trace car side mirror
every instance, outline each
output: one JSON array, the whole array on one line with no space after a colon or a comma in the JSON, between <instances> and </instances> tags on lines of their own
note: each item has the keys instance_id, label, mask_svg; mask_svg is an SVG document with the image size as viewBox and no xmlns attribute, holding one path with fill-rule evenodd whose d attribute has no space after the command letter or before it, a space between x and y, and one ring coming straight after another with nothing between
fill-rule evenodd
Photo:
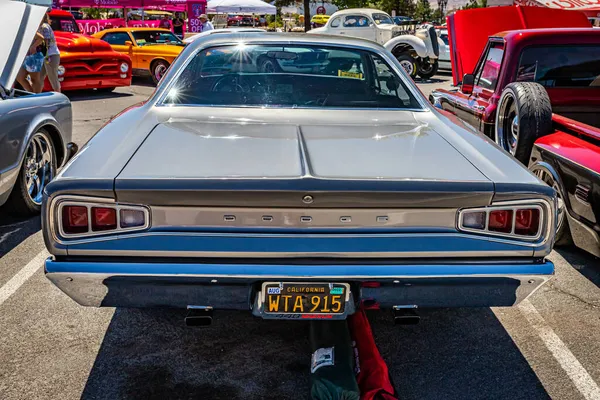
<instances>
[{"instance_id":1,"label":"car side mirror","mask_svg":"<svg viewBox=\"0 0 600 400\"><path fill-rule=\"evenodd\" d=\"M475 80L475 76L472 74L465 74L463 77L462 85L461 90L464 94L471 94L473 91Z\"/></svg>"},{"instance_id":2,"label":"car side mirror","mask_svg":"<svg viewBox=\"0 0 600 400\"><path fill-rule=\"evenodd\" d=\"M132 45L134 44L130 41L125 41L124 45L130 47L134 46Z\"/></svg>"}]
</instances>

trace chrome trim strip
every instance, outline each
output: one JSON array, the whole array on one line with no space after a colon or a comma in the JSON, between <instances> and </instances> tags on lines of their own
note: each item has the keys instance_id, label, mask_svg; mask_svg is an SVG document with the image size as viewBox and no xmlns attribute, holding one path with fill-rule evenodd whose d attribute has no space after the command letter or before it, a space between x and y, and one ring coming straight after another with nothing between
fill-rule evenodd
<instances>
[{"instance_id":1,"label":"chrome trim strip","mask_svg":"<svg viewBox=\"0 0 600 400\"><path fill-rule=\"evenodd\" d=\"M425 252L421 251L407 252L259 252L228 252L206 251L175 251L153 250L111 250L101 249L97 250L91 249L80 249L69 247L68 252L69 256L108 256L121 257L125 256L144 257L223 258L331 258L350 259L354 258L371 259L394 258L426 258L430 259L437 258L460 257L470 258L477 257L492 257L497 256L508 257L532 257L532 248L527 248L509 251L502 249L495 251L463 251Z\"/></svg>"},{"instance_id":2,"label":"chrome trim strip","mask_svg":"<svg viewBox=\"0 0 600 400\"><path fill-rule=\"evenodd\" d=\"M370 209L350 208L327 208L323 209L311 208L261 208L239 207L190 207L168 206L151 206L152 222L152 228L175 227L237 227L284 228L324 228L343 229L408 227L443 228L455 230L457 208Z\"/></svg>"}]
</instances>

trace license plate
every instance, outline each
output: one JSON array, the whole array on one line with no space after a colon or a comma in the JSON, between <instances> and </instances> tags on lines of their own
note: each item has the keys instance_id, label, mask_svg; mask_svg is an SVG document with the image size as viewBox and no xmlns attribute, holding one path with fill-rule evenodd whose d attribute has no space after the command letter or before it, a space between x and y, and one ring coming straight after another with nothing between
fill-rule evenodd
<instances>
[{"instance_id":1,"label":"license plate","mask_svg":"<svg viewBox=\"0 0 600 400\"><path fill-rule=\"evenodd\" d=\"M306 283L284 282L265 282L262 287L264 312L267 314L292 315L340 315L344 314L347 301L349 297L349 285L342 283Z\"/></svg>"}]
</instances>

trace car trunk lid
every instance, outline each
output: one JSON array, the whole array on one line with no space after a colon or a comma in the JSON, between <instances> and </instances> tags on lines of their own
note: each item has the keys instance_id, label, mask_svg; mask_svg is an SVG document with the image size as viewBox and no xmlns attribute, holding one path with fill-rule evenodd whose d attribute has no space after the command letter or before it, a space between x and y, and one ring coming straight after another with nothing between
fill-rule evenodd
<instances>
[{"instance_id":1,"label":"car trunk lid","mask_svg":"<svg viewBox=\"0 0 600 400\"><path fill-rule=\"evenodd\" d=\"M399 124L376 125L304 124L272 124L237 122L201 122L193 120L172 120L157 125L141 145L116 179L115 186L118 201L153 205L260 206L294 207L299 206L338 207L449 207L466 204L477 206L489 204L493 191L493 184L459 152L426 124L417 121L413 118ZM302 202L305 193L316 194L314 203Z\"/></svg>"}]
</instances>

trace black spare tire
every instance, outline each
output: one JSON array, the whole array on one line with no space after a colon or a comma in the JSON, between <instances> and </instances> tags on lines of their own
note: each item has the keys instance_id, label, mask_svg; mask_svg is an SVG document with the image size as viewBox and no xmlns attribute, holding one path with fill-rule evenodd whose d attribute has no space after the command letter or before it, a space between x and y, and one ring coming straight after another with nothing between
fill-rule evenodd
<instances>
[{"instance_id":1,"label":"black spare tire","mask_svg":"<svg viewBox=\"0 0 600 400\"><path fill-rule=\"evenodd\" d=\"M549 97L544 87L538 83L530 82L515 82L506 86L502 93L496 114L495 129L495 140L498 145L511 154L524 165L528 165L534 142L539 138L550 133L552 129L552 110Z\"/></svg>"}]
</instances>

